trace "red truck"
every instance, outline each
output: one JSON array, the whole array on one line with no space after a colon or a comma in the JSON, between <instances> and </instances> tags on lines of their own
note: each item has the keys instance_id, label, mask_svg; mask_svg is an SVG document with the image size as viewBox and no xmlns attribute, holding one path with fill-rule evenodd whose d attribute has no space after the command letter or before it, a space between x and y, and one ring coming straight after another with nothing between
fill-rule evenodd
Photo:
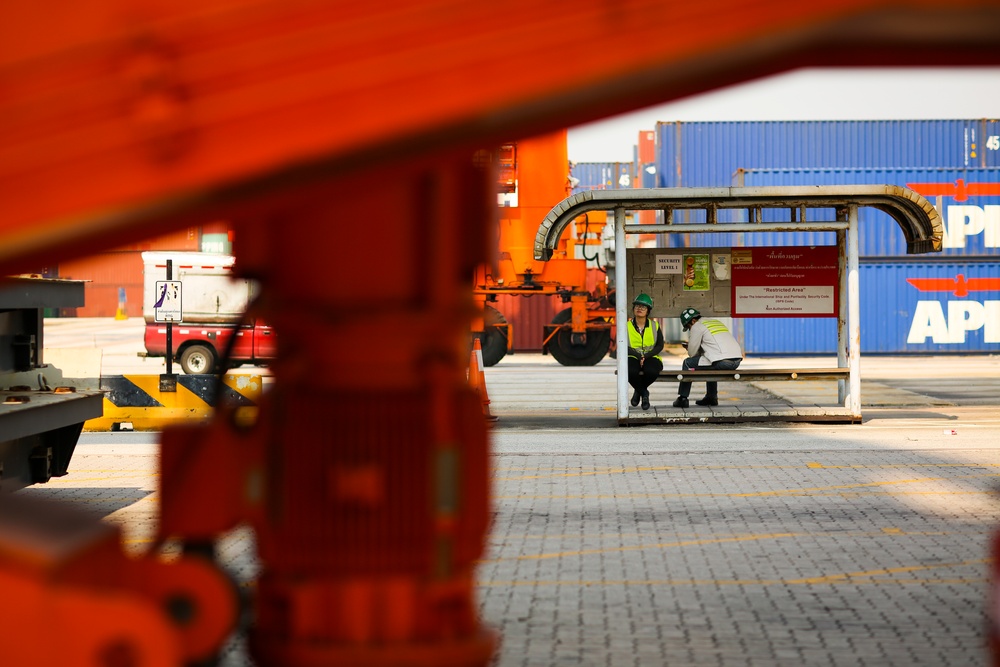
<instances>
[{"instance_id":1,"label":"red truck","mask_svg":"<svg viewBox=\"0 0 1000 667\"><path fill-rule=\"evenodd\" d=\"M276 356L274 332L271 326L258 321L247 325L225 325L174 324L172 334L174 357L179 363L183 371L188 374L209 374L216 370L230 340L235 334L236 338L231 350L229 367L236 367L244 364L265 365ZM146 351L145 356L166 357L166 324L146 324L144 339Z\"/></svg>"},{"instance_id":2,"label":"red truck","mask_svg":"<svg viewBox=\"0 0 1000 667\"><path fill-rule=\"evenodd\" d=\"M157 282L166 281L167 259L171 260L171 279L181 283L181 320L172 324L173 357L187 374L209 374L216 370L230 342L234 339L230 352L229 367L246 364L265 365L276 356L276 340L272 327L260 321L241 322L248 305L255 295L258 285L253 281L233 277L234 258L230 255L190 252L144 252L143 256L144 266L144 317L146 324L144 337L145 351L141 356L165 357L167 353L166 333L167 324L156 321L154 308L163 301L157 299Z\"/></svg>"}]
</instances>

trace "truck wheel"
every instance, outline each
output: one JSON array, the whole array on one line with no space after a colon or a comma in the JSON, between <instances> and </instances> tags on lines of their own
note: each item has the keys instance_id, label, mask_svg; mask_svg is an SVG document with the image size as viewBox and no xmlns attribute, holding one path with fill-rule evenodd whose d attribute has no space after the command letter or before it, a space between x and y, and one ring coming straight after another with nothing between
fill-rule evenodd
<instances>
[{"instance_id":1,"label":"truck wheel","mask_svg":"<svg viewBox=\"0 0 1000 667\"><path fill-rule=\"evenodd\" d=\"M587 332L586 342L582 344L572 344L572 332L565 328L559 330L551 339L548 345L548 350L559 363L566 366L591 366L597 364L608 352L611 339L609 329L592 329ZM552 321L554 325L569 323L572 318L572 309L568 308L556 314ZM604 322L600 317L589 321L594 322Z\"/></svg>"},{"instance_id":2,"label":"truck wheel","mask_svg":"<svg viewBox=\"0 0 1000 667\"><path fill-rule=\"evenodd\" d=\"M496 365L507 353L508 333L506 319L499 311L490 306L486 306L484 314L485 331L480 341L484 366L489 367Z\"/></svg>"},{"instance_id":3,"label":"truck wheel","mask_svg":"<svg viewBox=\"0 0 1000 667\"><path fill-rule=\"evenodd\" d=\"M209 374L214 370L215 364L215 353L209 348L202 345L192 345L184 349L180 356L180 364L184 372L188 374Z\"/></svg>"}]
</instances>

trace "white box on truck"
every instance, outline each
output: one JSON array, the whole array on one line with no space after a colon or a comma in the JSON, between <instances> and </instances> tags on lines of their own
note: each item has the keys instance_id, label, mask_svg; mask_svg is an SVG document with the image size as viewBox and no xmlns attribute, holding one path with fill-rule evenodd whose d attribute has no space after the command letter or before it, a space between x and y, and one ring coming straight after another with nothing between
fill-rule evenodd
<instances>
[{"instance_id":1,"label":"white box on truck","mask_svg":"<svg viewBox=\"0 0 1000 667\"><path fill-rule=\"evenodd\" d=\"M258 289L255 281L233 278L232 271L234 257L228 255L193 252L142 252L144 266L143 315L147 323L155 323L154 304L156 300L156 281L166 281L166 261L172 259L172 280L182 282L181 304L183 323L207 323L217 324L237 322Z\"/></svg>"}]
</instances>

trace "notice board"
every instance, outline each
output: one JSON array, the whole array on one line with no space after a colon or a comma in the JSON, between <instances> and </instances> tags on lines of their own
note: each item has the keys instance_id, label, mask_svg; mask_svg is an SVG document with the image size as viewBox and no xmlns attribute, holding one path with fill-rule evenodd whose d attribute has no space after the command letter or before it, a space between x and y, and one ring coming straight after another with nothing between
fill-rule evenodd
<instances>
[{"instance_id":1,"label":"notice board","mask_svg":"<svg viewBox=\"0 0 1000 667\"><path fill-rule=\"evenodd\" d=\"M839 310L838 248L834 246L783 246L768 247L733 248L731 252L731 300L733 317L838 317Z\"/></svg>"},{"instance_id":2,"label":"notice board","mask_svg":"<svg viewBox=\"0 0 1000 667\"><path fill-rule=\"evenodd\" d=\"M647 293L654 301L654 317L677 317L684 308L695 307L706 316L729 317L731 308L730 303L731 290L730 279L730 247L698 247L694 248L636 248L628 250L628 299L632 299L641 292Z\"/></svg>"}]
</instances>

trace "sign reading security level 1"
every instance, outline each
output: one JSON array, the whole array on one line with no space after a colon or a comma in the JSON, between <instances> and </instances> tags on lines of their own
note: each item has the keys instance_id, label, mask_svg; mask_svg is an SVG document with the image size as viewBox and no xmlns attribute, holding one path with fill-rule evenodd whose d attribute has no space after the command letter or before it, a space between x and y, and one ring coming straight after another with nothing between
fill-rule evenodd
<instances>
[{"instance_id":1,"label":"sign reading security level 1","mask_svg":"<svg viewBox=\"0 0 1000 667\"><path fill-rule=\"evenodd\" d=\"M656 274L679 274L683 272L682 264L683 260L681 256L663 255L656 255Z\"/></svg>"},{"instance_id":2,"label":"sign reading security level 1","mask_svg":"<svg viewBox=\"0 0 1000 667\"><path fill-rule=\"evenodd\" d=\"M182 318L182 281L156 281L155 288L156 300L154 304L154 322L180 322Z\"/></svg>"}]
</instances>

